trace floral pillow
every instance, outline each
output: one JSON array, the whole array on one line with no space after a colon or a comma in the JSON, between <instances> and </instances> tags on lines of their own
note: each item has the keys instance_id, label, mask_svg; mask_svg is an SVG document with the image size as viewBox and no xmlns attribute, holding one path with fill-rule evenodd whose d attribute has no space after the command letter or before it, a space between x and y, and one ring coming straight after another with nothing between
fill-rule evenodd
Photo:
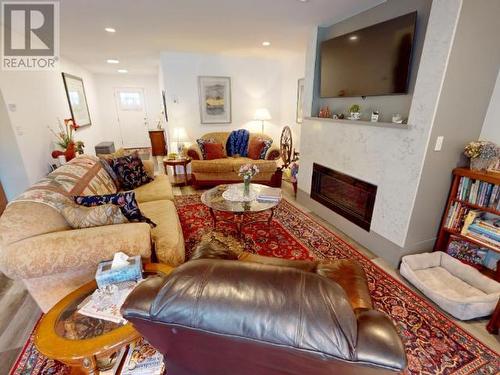
<instances>
[{"instance_id":1,"label":"floral pillow","mask_svg":"<svg viewBox=\"0 0 500 375\"><path fill-rule=\"evenodd\" d=\"M264 144L264 146L261 151L259 158L264 160L266 156L267 151L269 150L273 142L273 140L271 139L267 140L263 140Z\"/></svg>"},{"instance_id":2,"label":"floral pillow","mask_svg":"<svg viewBox=\"0 0 500 375\"><path fill-rule=\"evenodd\" d=\"M152 179L147 173L141 160L136 152L132 154L117 158L112 160L112 168L120 181L121 187L125 190L131 190L152 181Z\"/></svg>"},{"instance_id":3,"label":"floral pillow","mask_svg":"<svg viewBox=\"0 0 500 375\"><path fill-rule=\"evenodd\" d=\"M90 196L75 196L74 199L75 203L83 206L90 207L98 206L108 204L113 204L119 206L124 216L131 222L146 222L155 228L156 224L142 214L138 206L138 204L135 198L135 192L131 191L126 192L121 192L114 194Z\"/></svg>"},{"instance_id":4,"label":"floral pillow","mask_svg":"<svg viewBox=\"0 0 500 375\"><path fill-rule=\"evenodd\" d=\"M206 160L207 156L205 145L206 144L210 143L210 144L215 143L217 142L213 139L205 139L201 138L196 141L201 151L203 159Z\"/></svg>"},{"instance_id":5,"label":"floral pillow","mask_svg":"<svg viewBox=\"0 0 500 375\"><path fill-rule=\"evenodd\" d=\"M73 204L65 207L61 211L66 220L72 228L79 229L107 225L127 223L128 219L124 215L118 205L108 204L92 207L87 207Z\"/></svg>"}]
</instances>

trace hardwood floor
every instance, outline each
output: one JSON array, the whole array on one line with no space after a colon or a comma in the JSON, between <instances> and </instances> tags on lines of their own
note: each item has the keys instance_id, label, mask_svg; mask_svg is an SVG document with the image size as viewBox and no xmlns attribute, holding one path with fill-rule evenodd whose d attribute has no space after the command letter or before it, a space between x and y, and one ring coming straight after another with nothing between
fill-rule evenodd
<instances>
[{"instance_id":1,"label":"hardwood floor","mask_svg":"<svg viewBox=\"0 0 500 375\"><path fill-rule=\"evenodd\" d=\"M0 273L0 374L7 374L41 314L40 310L34 301L29 295L21 282L10 280ZM377 257L371 252L322 219L315 215L295 201L291 184L284 182L282 190L284 197L300 209L311 214L317 220L347 242L351 244L368 257L387 272L420 294L420 293L403 279L397 270L393 268L383 259ZM491 335L484 329L488 319L482 319L465 322L460 321L448 316L473 336L493 349L500 352L500 340L499 335ZM174 195L187 195L199 192L189 186L187 187L174 187Z\"/></svg>"}]
</instances>

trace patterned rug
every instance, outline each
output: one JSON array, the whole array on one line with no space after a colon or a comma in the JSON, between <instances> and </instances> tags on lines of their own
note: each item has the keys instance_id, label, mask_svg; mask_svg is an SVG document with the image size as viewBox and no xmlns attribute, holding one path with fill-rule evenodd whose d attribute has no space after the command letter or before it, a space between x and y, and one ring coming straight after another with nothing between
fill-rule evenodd
<instances>
[{"instance_id":1,"label":"patterned rug","mask_svg":"<svg viewBox=\"0 0 500 375\"><path fill-rule=\"evenodd\" d=\"M370 289L375 308L387 312L397 327L404 342L409 362L406 374L453 374L457 375L472 374L500 374L500 361L498 353L484 345L466 332L421 297L388 274L351 246L315 220L286 201L282 201L276 212L270 228L264 223L251 224L244 228L244 238L239 245L247 251L269 256L291 259L336 259L349 258L358 260L363 266L367 274ZM212 232L211 219L208 209L200 202L200 195L176 196L176 204L185 237L188 256L202 237ZM17 375L65 375L69 373L68 368L55 361L50 360L40 355L35 349L32 336L26 344L11 372ZM217 223L217 235L234 235L236 230L229 224ZM268 214L263 212L262 217L266 219Z\"/></svg>"}]
</instances>

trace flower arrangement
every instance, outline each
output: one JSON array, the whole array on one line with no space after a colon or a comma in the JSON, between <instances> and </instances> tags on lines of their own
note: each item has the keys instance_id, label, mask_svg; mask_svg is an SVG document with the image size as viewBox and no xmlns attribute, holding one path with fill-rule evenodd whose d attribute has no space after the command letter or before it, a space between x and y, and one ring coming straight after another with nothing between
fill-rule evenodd
<instances>
[{"instance_id":1,"label":"flower arrangement","mask_svg":"<svg viewBox=\"0 0 500 375\"><path fill-rule=\"evenodd\" d=\"M495 143L487 141L473 141L465 146L464 151L464 155L471 159L471 169L477 170L486 169L491 165L496 163L500 156L500 149Z\"/></svg>"},{"instance_id":2,"label":"flower arrangement","mask_svg":"<svg viewBox=\"0 0 500 375\"><path fill-rule=\"evenodd\" d=\"M56 131L50 127L48 128L53 134L56 138L56 142L59 147L65 151L54 150L52 153L52 157L56 158L61 155L63 155L66 157L66 161L68 161L75 157L76 153L84 153L84 143L81 141L75 141L73 137L73 133L80 127L71 119L64 119L64 126L58 118L58 131Z\"/></svg>"},{"instance_id":3,"label":"flower arrangement","mask_svg":"<svg viewBox=\"0 0 500 375\"><path fill-rule=\"evenodd\" d=\"M250 164L246 164L240 167L238 175L244 178L245 179L250 179L259 173L259 170L257 166L255 165Z\"/></svg>"},{"instance_id":4,"label":"flower arrangement","mask_svg":"<svg viewBox=\"0 0 500 375\"><path fill-rule=\"evenodd\" d=\"M292 183L296 183L297 181L297 177L299 169L299 164L296 162L294 162L289 165L289 167L291 176L290 180Z\"/></svg>"},{"instance_id":5,"label":"flower arrangement","mask_svg":"<svg viewBox=\"0 0 500 375\"><path fill-rule=\"evenodd\" d=\"M244 183L244 196L248 196L250 191L250 181L253 177L259 173L259 168L255 165L250 164L246 164L240 167L238 175L242 177L243 177Z\"/></svg>"}]
</instances>

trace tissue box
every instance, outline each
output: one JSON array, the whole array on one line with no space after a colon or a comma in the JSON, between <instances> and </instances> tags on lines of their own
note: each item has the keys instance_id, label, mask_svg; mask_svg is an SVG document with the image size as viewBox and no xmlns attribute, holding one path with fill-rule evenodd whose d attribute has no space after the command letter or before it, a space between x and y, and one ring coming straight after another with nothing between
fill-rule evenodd
<instances>
[{"instance_id":1,"label":"tissue box","mask_svg":"<svg viewBox=\"0 0 500 375\"><path fill-rule=\"evenodd\" d=\"M110 284L118 283L128 281L137 281L142 279L142 264L140 256L135 256L128 259L128 265L121 267L117 269L111 269L112 260L99 263L95 278L98 286L101 289Z\"/></svg>"}]
</instances>

